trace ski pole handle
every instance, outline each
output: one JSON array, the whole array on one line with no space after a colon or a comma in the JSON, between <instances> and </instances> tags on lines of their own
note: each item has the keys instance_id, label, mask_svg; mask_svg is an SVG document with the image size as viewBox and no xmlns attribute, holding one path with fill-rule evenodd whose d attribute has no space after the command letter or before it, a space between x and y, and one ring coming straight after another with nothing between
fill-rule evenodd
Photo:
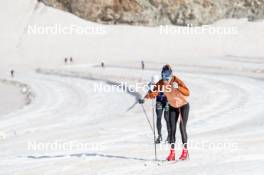
<instances>
[{"instance_id":1,"label":"ski pole handle","mask_svg":"<svg viewBox=\"0 0 264 175\"><path fill-rule=\"evenodd\" d=\"M145 103L145 99L138 99L138 103L140 104L144 104Z\"/></svg>"}]
</instances>

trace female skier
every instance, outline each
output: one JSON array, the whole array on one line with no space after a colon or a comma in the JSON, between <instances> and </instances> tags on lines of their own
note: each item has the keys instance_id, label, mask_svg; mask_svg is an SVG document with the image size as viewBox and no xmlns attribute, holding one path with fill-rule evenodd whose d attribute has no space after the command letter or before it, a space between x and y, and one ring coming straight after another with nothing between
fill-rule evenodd
<instances>
[{"instance_id":1,"label":"female skier","mask_svg":"<svg viewBox=\"0 0 264 175\"><path fill-rule=\"evenodd\" d=\"M186 127L188 119L189 111L190 107L187 99L190 94L189 90L182 80L181 80L177 77L174 75L172 75L172 70L170 66L168 65L164 65L161 72L162 80L158 81L152 91L148 91L150 92L144 97L147 99L152 99L158 96L159 92L164 92L164 93L167 98L169 105L169 117L170 131L169 142L171 145L170 153L166 160L170 161L175 160L175 154L176 130L177 122L180 114L180 130L182 139L183 147L182 153L179 159L181 160L185 160L188 158L187 139L187 134Z\"/></svg>"}]
</instances>

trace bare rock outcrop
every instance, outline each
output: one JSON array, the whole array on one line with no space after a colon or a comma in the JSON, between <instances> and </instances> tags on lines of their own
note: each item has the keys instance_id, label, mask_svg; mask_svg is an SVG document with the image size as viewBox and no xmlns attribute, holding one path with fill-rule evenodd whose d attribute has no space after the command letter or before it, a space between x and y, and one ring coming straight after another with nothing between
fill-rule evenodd
<instances>
[{"instance_id":1,"label":"bare rock outcrop","mask_svg":"<svg viewBox=\"0 0 264 175\"><path fill-rule=\"evenodd\" d=\"M67 11L87 20L103 23L112 24L122 23L134 25L146 25L153 26L165 24L182 25L186 25L190 24L195 25L209 24L224 18L247 18L250 20L255 20L264 18L264 0L41 0L44 4Z\"/></svg>"}]
</instances>

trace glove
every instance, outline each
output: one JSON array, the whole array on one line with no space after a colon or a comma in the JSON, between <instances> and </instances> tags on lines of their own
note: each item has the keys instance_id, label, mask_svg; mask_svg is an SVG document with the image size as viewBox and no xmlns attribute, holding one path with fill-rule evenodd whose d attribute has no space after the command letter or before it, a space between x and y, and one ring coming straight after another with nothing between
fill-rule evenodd
<instances>
[{"instance_id":1,"label":"glove","mask_svg":"<svg viewBox=\"0 0 264 175\"><path fill-rule=\"evenodd\" d=\"M138 103L140 104L144 104L145 100L143 99L138 99Z\"/></svg>"},{"instance_id":2,"label":"glove","mask_svg":"<svg viewBox=\"0 0 264 175\"><path fill-rule=\"evenodd\" d=\"M153 86L155 86L151 83L150 83L146 86L148 86L148 91L149 91L153 90Z\"/></svg>"},{"instance_id":3,"label":"glove","mask_svg":"<svg viewBox=\"0 0 264 175\"><path fill-rule=\"evenodd\" d=\"M178 89L179 88L178 83L174 82L173 82L172 86L174 89Z\"/></svg>"}]
</instances>

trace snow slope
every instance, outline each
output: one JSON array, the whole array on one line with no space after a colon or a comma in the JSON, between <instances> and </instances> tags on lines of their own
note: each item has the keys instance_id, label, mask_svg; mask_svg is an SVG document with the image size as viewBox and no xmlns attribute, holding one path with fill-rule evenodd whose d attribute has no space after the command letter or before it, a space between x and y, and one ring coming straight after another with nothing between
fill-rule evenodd
<instances>
[{"instance_id":1,"label":"snow slope","mask_svg":"<svg viewBox=\"0 0 264 175\"><path fill-rule=\"evenodd\" d=\"M9 112L11 112L15 110L19 109L24 106L25 101L24 97L20 91L20 88L15 87L11 85L3 84L1 81L0 83L0 96L2 97L6 97L0 99L0 114L5 114Z\"/></svg>"},{"instance_id":2,"label":"snow slope","mask_svg":"<svg viewBox=\"0 0 264 175\"><path fill-rule=\"evenodd\" d=\"M4 3L0 8L0 19L5 24L0 29L1 47L0 51L2 56L0 59L5 60L6 65L1 65L1 71L5 71L8 67L35 67L40 64L44 66L59 66L65 56L73 56L78 63L97 63L102 60L106 62L118 62L122 61L126 63L140 61L143 59L147 61L170 62L172 61L181 63L200 64L219 65L213 58L226 56L259 57L263 57L264 53L262 47L264 43L263 39L263 22L248 23L246 20L231 20L221 21L215 24L216 27L237 27L238 35L210 35L206 34L198 35L170 35L160 34L160 27L155 28L123 26L104 26L84 21L74 16L51 8L46 7L41 4L37 4L35 0L11 0ZM69 27L72 25L86 26L94 28L101 28L107 34L103 35L80 35L76 34L68 35L27 35L27 26L52 26L56 24L60 24L65 27ZM172 29L178 29L183 27L172 27ZM203 63L204 59L209 61Z\"/></svg>"},{"instance_id":3,"label":"snow slope","mask_svg":"<svg viewBox=\"0 0 264 175\"><path fill-rule=\"evenodd\" d=\"M13 174L25 175L34 174L63 174L76 175L87 174L91 175L112 174L197 174L203 175L212 174L232 174L259 175L263 174L264 156L263 116L264 112L263 106L264 88L263 76L264 53L262 49L264 42L264 22L249 23L244 20L228 20L219 22L213 26L227 26L234 25L238 27L240 33L234 36L186 35L159 35L159 28L136 27L126 26L103 26L106 31L105 35L88 36L78 35L28 35L24 33L26 24L51 25L55 24L72 25L89 25L95 27L102 27L100 25L84 21L68 14L38 4L33 0L10 0L1 3L0 12L0 19L4 24L0 31L1 44L0 53L0 77L6 77L9 69L13 68L18 70L16 79L30 85L36 97L31 105L25 107L21 110L13 112L0 118L0 175ZM162 162L159 167L153 160L153 137L140 105L134 105L135 97L129 93L121 92L94 92L94 86L100 82L106 87L110 86L108 82L92 80L90 76L131 83L147 81L151 75L159 75L160 66L168 62L173 65L175 73L181 77L190 87L192 95L190 100L191 110L188 128L190 143L190 161L167 164ZM68 144L73 142L89 145L84 148L75 148L70 149L52 148L46 144ZM158 148L158 160L164 160L168 152L168 145L162 143ZM75 60L75 65L63 65L63 59L67 56L73 56ZM140 59L145 59L147 68L144 72L138 69ZM49 75L37 73L33 70L40 67L51 73ZM146 102L145 107L150 118L151 115L151 102ZM102 60L106 61L106 69L95 66ZM40 147L37 151L32 148L32 143L40 143ZM179 146L176 151L179 157L181 147ZM41 144L45 144L48 149L44 149ZM178 131L177 137L181 138ZM213 144L219 147L211 147ZM181 144L178 138L177 143Z\"/></svg>"}]
</instances>

